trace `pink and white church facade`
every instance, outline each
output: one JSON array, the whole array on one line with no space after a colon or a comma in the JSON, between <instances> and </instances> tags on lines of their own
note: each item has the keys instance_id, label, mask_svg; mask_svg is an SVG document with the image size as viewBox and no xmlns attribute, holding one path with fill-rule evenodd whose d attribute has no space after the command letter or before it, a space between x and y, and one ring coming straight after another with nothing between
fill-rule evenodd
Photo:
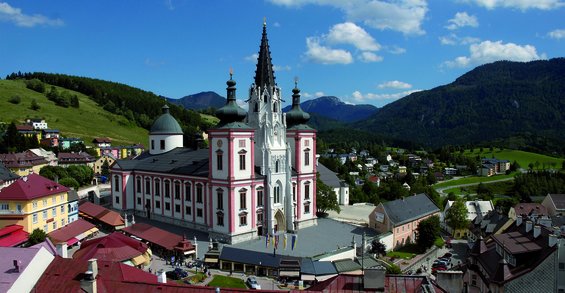
<instances>
[{"instance_id":1,"label":"pink and white church facade","mask_svg":"<svg viewBox=\"0 0 565 293\"><path fill-rule=\"evenodd\" d=\"M293 106L289 112L283 114L281 89L276 85L264 23L255 79L248 93L249 112L245 111L236 104L235 83L231 75L228 81L226 105L218 110L219 125L208 130L209 148L194 150L183 147L182 130L164 105L163 114L155 120L149 135L149 151L132 160L118 160L111 168L113 208L154 219L208 232L212 238L231 243L241 242L260 236L288 232L316 224L316 131L308 126L309 115L300 108L300 90L296 87L292 90Z\"/></svg>"}]
</instances>

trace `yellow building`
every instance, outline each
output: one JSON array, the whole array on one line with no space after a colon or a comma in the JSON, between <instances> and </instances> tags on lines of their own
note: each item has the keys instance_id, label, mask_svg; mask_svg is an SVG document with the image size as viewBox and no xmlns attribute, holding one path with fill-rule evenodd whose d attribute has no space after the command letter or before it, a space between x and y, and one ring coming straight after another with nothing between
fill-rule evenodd
<instances>
[{"instance_id":1,"label":"yellow building","mask_svg":"<svg viewBox=\"0 0 565 293\"><path fill-rule=\"evenodd\" d=\"M98 175L101 174L102 174L102 169L105 162L109 163L108 164L108 173L109 171L109 167L117 160L111 155L103 155L94 162L94 167L93 165L94 173Z\"/></svg>"},{"instance_id":2,"label":"yellow building","mask_svg":"<svg viewBox=\"0 0 565 293\"><path fill-rule=\"evenodd\" d=\"M67 208L68 202L68 194L69 188L59 184L37 174L31 174L22 177L0 191L0 227L12 224L20 225L24 227L24 231L30 233L36 228L42 229L47 233L67 224L68 214Z\"/></svg>"},{"instance_id":3,"label":"yellow building","mask_svg":"<svg viewBox=\"0 0 565 293\"><path fill-rule=\"evenodd\" d=\"M33 173L39 174L40 169L48 164L48 161L44 158L35 154L30 151L25 151L27 152L3 154L0 154L0 161L11 171L16 174L20 176L24 176Z\"/></svg>"}]
</instances>

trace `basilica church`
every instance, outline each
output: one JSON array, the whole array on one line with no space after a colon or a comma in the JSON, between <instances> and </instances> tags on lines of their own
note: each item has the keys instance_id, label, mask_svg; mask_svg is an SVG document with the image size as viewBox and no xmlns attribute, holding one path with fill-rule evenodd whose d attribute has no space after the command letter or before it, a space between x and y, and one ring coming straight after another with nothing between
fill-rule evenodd
<instances>
[{"instance_id":1,"label":"basilica church","mask_svg":"<svg viewBox=\"0 0 565 293\"><path fill-rule=\"evenodd\" d=\"M191 149L183 147L183 134L181 128L165 104L163 114L154 121L149 133L149 151L132 160L119 160L111 167L112 201L115 209L157 220L208 232L212 238L229 243L237 243L265 235L276 235L282 233L294 233L298 229L316 224L316 131L306 124L311 116L300 108L300 92L296 83L292 93L292 109L286 113L282 112L282 90L276 85L267 36L266 25L264 23L255 77L247 98L249 108L248 113L236 104L236 84L231 75L227 83L227 103L215 113L220 120L216 127L208 130L208 149Z\"/></svg>"}]
</instances>

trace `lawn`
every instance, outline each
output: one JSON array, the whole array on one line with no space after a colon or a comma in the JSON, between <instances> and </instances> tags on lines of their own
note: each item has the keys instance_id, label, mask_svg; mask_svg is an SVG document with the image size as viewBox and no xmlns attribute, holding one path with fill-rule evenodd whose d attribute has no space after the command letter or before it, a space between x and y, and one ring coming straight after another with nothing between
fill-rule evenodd
<instances>
[{"instance_id":1,"label":"lawn","mask_svg":"<svg viewBox=\"0 0 565 293\"><path fill-rule=\"evenodd\" d=\"M513 190L513 181L509 180L511 181L506 181L489 183L485 183L485 186L491 190L494 195L508 195L513 193L512 188ZM457 195L476 194L478 185L471 186L461 187L452 188L444 190L444 193L448 194L452 192Z\"/></svg>"},{"instance_id":2,"label":"lawn","mask_svg":"<svg viewBox=\"0 0 565 293\"><path fill-rule=\"evenodd\" d=\"M416 244L408 244L404 246L395 251L387 252L386 256L395 258L399 258L408 260L413 258L417 253L419 248L418 248Z\"/></svg>"},{"instance_id":3,"label":"lawn","mask_svg":"<svg viewBox=\"0 0 565 293\"><path fill-rule=\"evenodd\" d=\"M219 275L215 275L212 280L208 285L209 287L230 288L241 288L246 289L247 287L244 281L238 278L235 278L227 276Z\"/></svg>"},{"instance_id":4,"label":"lawn","mask_svg":"<svg viewBox=\"0 0 565 293\"><path fill-rule=\"evenodd\" d=\"M465 150L464 155L476 157L477 155L483 158L490 158L494 157L503 160L509 160L510 162L517 161L521 168L529 169L528 165L531 163L534 164L534 169L538 170L549 169L560 169L564 160L563 158L558 158L535 153L517 150L495 148L491 152L489 148L484 148L482 153L480 152L480 148L475 148L472 152L469 150Z\"/></svg>"},{"instance_id":5,"label":"lawn","mask_svg":"<svg viewBox=\"0 0 565 293\"><path fill-rule=\"evenodd\" d=\"M441 188L459 185L466 184L478 184L482 182L487 182L499 180L501 179L512 178L516 175L515 171L514 173L501 175L495 175L490 177L482 176L472 176L463 178L439 183L434 185L433 187L437 189L437 188Z\"/></svg>"}]
</instances>

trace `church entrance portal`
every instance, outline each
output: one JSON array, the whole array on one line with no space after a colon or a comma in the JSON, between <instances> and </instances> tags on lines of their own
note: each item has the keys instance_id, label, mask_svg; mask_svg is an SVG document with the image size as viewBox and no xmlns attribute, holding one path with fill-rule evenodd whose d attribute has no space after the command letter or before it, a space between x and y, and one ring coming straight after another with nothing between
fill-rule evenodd
<instances>
[{"instance_id":1,"label":"church entrance portal","mask_svg":"<svg viewBox=\"0 0 565 293\"><path fill-rule=\"evenodd\" d=\"M281 210L277 210L276 214L275 215L275 223L274 228L275 226L275 232L282 231L280 230L284 231L286 230L286 226L285 219L283 212Z\"/></svg>"}]
</instances>

